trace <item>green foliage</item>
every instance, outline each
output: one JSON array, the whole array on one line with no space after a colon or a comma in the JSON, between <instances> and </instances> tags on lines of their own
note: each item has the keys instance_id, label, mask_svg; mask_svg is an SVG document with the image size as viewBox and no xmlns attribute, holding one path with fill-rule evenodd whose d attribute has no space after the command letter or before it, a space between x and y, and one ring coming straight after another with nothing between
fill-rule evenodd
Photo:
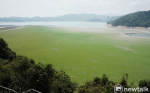
<instances>
[{"instance_id":1,"label":"green foliage","mask_svg":"<svg viewBox=\"0 0 150 93\"><path fill-rule=\"evenodd\" d=\"M100 84L105 86L108 81L109 81L107 76L104 74L103 74L101 82L102 83Z\"/></svg>"},{"instance_id":2,"label":"green foliage","mask_svg":"<svg viewBox=\"0 0 150 93\"><path fill-rule=\"evenodd\" d=\"M139 83L139 87L148 87L146 88L150 89L150 80L140 80ZM149 89L149 91L150 91L150 90Z\"/></svg>"},{"instance_id":3,"label":"green foliage","mask_svg":"<svg viewBox=\"0 0 150 93\"><path fill-rule=\"evenodd\" d=\"M128 79L128 74L126 73L127 74L123 75L122 79L119 84L123 85L122 86L127 88L128 87L127 83Z\"/></svg>"},{"instance_id":4,"label":"green foliage","mask_svg":"<svg viewBox=\"0 0 150 93\"><path fill-rule=\"evenodd\" d=\"M28 89L35 89L44 93L48 93L52 92L59 93L73 93L73 91L75 91L77 87L77 84L71 82L70 77L67 75L62 71L55 71L55 69L53 69L53 65L49 64L45 65L41 63L35 64L33 59L29 59L26 57L18 55L13 61L8 64L1 64L0 79L0 85L7 87L9 87L15 90L20 92L24 91Z\"/></svg>"},{"instance_id":5,"label":"green foliage","mask_svg":"<svg viewBox=\"0 0 150 93\"><path fill-rule=\"evenodd\" d=\"M109 81L108 77L104 74L102 77L103 78L95 77L93 81L89 81L85 82L85 84L80 86L78 90L78 93L102 93L100 92L107 93L114 93L114 86L118 83L112 82L114 81Z\"/></svg>"},{"instance_id":6,"label":"green foliage","mask_svg":"<svg viewBox=\"0 0 150 93\"><path fill-rule=\"evenodd\" d=\"M114 86L118 84L118 83L111 81L110 82L107 76L107 75L104 74L102 77L103 78L95 77L93 81L89 81L85 82L85 84L84 85L80 85L78 89L78 93L114 93ZM119 84L123 86L124 87L129 88L130 87L131 88L135 86L133 84L129 86L127 83L128 79L128 74L126 73L127 74L123 75L122 79ZM145 84L145 81L140 84L143 84L141 85L148 86L149 83L150 85L149 80L148 82L147 80Z\"/></svg>"},{"instance_id":7,"label":"green foliage","mask_svg":"<svg viewBox=\"0 0 150 93\"><path fill-rule=\"evenodd\" d=\"M0 38L0 58L5 59L12 60L16 57L16 53L14 52L9 48L8 49L8 44L2 39L4 38Z\"/></svg>"},{"instance_id":8,"label":"green foliage","mask_svg":"<svg viewBox=\"0 0 150 93\"><path fill-rule=\"evenodd\" d=\"M4 38L0 38L0 51L4 50L3 49L3 48L7 48L7 43L2 39Z\"/></svg>"},{"instance_id":9,"label":"green foliage","mask_svg":"<svg viewBox=\"0 0 150 93\"><path fill-rule=\"evenodd\" d=\"M112 26L120 26L135 27L150 27L150 10L148 11L143 11L129 14L121 17L113 21L108 22L108 24L112 24Z\"/></svg>"},{"instance_id":10,"label":"green foliage","mask_svg":"<svg viewBox=\"0 0 150 93\"><path fill-rule=\"evenodd\" d=\"M8 64L9 62L9 60L5 59L1 59L0 57L0 64L1 64L5 65L3 64ZM0 65L0 66L1 66L2 65Z\"/></svg>"},{"instance_id":11,"label":"green foliage","mask_svg":"<svg viewBox=\"0 0 150 93\"><path fill-rule=\"evenodd\" d=\"M77 86L77 83L72 83L69 76L64 73L66 72L61 71L57 71L54 78L54 82L52 84L52 92L57 93L72 93L76 90Z\"/></svg>"},{"instance_id":12,"label":"green foliage","mask_svg":"<svg viewBox=\"0 0 150 93\"><path fill-rule=\"evenodd\" d=\"M35 89L44 93L49 93L53 92L58 93L73 93L73 91L75 91L77 87L77 85L76 83L72 83L70 78L69 76L64 73L66 72L60 71L55 71L52 64L47 64L45 65L41 63L35 64L34 60L32 59L26 58L28 57L18 55L13 61L8 63L9 64L2 64L6 60L3 60L3 62L0 62L1 63L0 68L1 68L0 73L0 85L11 88L15 90L21 92L30 89Z\"/></svg>"}]
</instances>

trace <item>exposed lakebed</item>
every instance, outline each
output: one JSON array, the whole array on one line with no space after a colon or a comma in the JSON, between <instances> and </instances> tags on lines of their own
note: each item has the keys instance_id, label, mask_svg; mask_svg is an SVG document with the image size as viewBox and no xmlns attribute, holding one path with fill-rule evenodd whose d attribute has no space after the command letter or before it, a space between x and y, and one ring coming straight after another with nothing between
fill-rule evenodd
<instances>
[{"instance_id":1,"label":"exposed lakebed","mask_svg":"<svg viewBox=\"0 0 150 93\"><path fill-rule=\"evenodd\" d=\"M150 34L140 33L126 33L126 35L138 37L150 37Z\"/></svg>"}]
</instances>

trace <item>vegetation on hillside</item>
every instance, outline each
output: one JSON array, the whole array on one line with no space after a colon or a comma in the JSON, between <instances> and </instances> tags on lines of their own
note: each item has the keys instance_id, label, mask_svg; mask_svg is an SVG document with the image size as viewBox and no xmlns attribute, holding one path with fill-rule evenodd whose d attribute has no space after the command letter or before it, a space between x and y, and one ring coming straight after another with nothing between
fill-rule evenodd
<instances>
[{"instance_id":1,"label":"vegetation on hillside","mask_svg":"<svg viewBox=\"0 0 150 93\"><path fill-rule=\"evenodd\" d=\"M148 11L142 11L134 13L128 14L117 19L116 20L107 22L107 23L112 25L113 26L120 26L135 27L150 27L150 10Z\"/></svg>"},{"instance_id":2,"label":"vegetation on hillside","mask_svg":"<svg viewBox=\"0 0 150 93\"><path fill-rule=\"evenodd\" d=\"M35 89L43 93L73 93L74 90L75 92L77 85L77 83L72 83L70 77L67 75L66 75L64 71L57 71L54 69L52 64L47 64L45 65L39 62L38 64L35 64L35 61L24 56L19 55L15 56L17 55L9 49L5 41L1 38L0 39L0 78L0 86L8 87L9 88L13 89L18 92L21 92L25 91L29 89Z\"/></svg>"},{"instance_id":3,"label":"vegetation on hillside","mask_svg":"<svg viewBox=\"0 0 150 93\"><path fill-rule=\"evenodd\" d=\"M16 56L16 53L14 52L9 48L8 49L8 45L1 37L0 40L0 58L5 59L13 60Z\"/></svg>"},{"instance_id":4,"label":"vegetation on hillside","mask_svg":"<svg viewBox=\"0 0 150 93\"><path fill-rule=\"evenodd\" d=\"M107 76L105 74L101 77L103 78L95 77L93 81L89 81L85 82L85 84L80 86L78 90L78 93L102 93L100 92L107 93L114 93L114 86L118 84L118 83L114 82L109 80ZM128 86L127 83L128 78L128 74L125 74L125 77L124 75L120 83L119 84L120 84L124 87L129 88L127 87L131 87L133 86Z\"/></svg>"},{"instance_id":5,"label":"vegetation on hillside","mask_svg":"<svg viewBox=\"0 0 150 93\"><path fill-rule=\"evenodd\" d=\"M69 76L63 71L57 71L54 69L52 64L44 64L40 63L40 62L36 64L35 61L24 56L18 55L14 52L9 48L7 43L1 38L0 39L0 82L0 86L2 86L10 88L20 93L29 89L35 89L43 93L114 93L114 86L119 83L111 81L110 81L106 75L103 75L102 78L96 77L95 77L93 81L86 81L85 84L81 85L78 88L78 84L76 83L71 82L71 80ZM128 85L127 80L128 82L128 74L125 74L119 84L120 84L124 87L128 88L130 87L134 87L134 84ZM150 90L150 81L148 80L143 80L139 81L139 87L142 87L147 86Z\"/></svg>"},{"instance_id":6,"label":"vegetation on hillside","mask_svg":"<svg viewBox=\"0 0 150 93\"><path fill-rule=\"evenodd\" d=\"M119 83L112 81L111 82L105 74L101 77L103 78L95 77L93 81L89 81L85 82L85 83L84 85L80 85L77 91L79 93L114 93L114 86L116 86L118 84L122 85L123 88L128 88L128 89L132 88L136 88L138 87L134 85L134 82L133 82L130 84L128 84L128 74L126 74L128 73L124 74L120 82ZM139 83L139 88L148 87L146 88L150 89L150 80L140 80ZM138 91L140 90L135 90L137 91L130 91L130 93L139 93ZM124 91L123 89L124 93L129 93L128 91ZM144 91L146 90L141 91L144 92ZM121 93L119 92L118 92L116 93Z\"/></svg>"}]
</instances>

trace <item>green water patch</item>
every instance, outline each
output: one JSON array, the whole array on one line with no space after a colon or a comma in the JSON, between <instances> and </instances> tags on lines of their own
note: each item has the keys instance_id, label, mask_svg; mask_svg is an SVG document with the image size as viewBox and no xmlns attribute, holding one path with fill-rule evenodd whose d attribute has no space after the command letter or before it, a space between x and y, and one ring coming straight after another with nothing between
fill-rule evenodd
<instances>
[{"instance_id":1,"label":"green water patch","mask_svg":"<svg viewBox=\"0 0 150 93\"><path fill-rule=\"evenodd\" d=\"M139 80L144 79L149 79L150 77L150 45L149 40L136 40L124 39L120 37L113 37L117 34L105 33L93 33L77 32L73 32L67 31L52 27L34 26L28 26L26 27L21 29L11 30L13 31L0 32L0 37L4 38L4 40L8 43L10 48L16 52L18 54L28 56L29 58L33 58L36 62L41 62L45 64L49 63L54 65L54 67L58 70L63 70L71 77L72 81L75 81L81 84L88 80L92 80L94 76L98 76L100 77L104 74L108 75L109 79L118 82L120 81L122 76L125 72L129 74L129 82L134 82L137 84Z\"/></svg>"}]
</instances>

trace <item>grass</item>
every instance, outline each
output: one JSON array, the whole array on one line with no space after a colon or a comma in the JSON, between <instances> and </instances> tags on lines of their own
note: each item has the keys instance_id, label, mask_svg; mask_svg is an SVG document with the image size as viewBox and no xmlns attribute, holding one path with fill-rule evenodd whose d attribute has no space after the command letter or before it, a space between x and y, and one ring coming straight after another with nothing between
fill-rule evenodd
<instances>
[{"instance_id":1,"label":"grass","mask_svg":"<svg viewBox=\"0 0 150 93\"><path fill-rule=\"evenodd\" d=\"M135 82L135 84L137 84L139 80L145 79L149 79L150 77L150 44L148 40L143 39L139 40L119 39L117 37L113 37L117 34L104 33L100 33L98 34L94 33L72 32L66 31L56 28L52 27L52 28L48 27L36 26L27 26L26 28L13 30L12 31L0 32L0 37L4 38L4 40L8 43L10 48L16 52L18 54L28 56L29 58L33 58L36 62L41 62L45 64L52 63L57 70L64 70L72 79L72 81L76 81L80 84L81 84L88 80L92 80L95 76L101 77L104 73L105 74L110 78L108 79L118 82L120 81L122 76L125 72L129 74L129 82ZM123 47L128 48L132 50L134 51L132 51L122 48Z\"/></svg>"}]
</instances>

